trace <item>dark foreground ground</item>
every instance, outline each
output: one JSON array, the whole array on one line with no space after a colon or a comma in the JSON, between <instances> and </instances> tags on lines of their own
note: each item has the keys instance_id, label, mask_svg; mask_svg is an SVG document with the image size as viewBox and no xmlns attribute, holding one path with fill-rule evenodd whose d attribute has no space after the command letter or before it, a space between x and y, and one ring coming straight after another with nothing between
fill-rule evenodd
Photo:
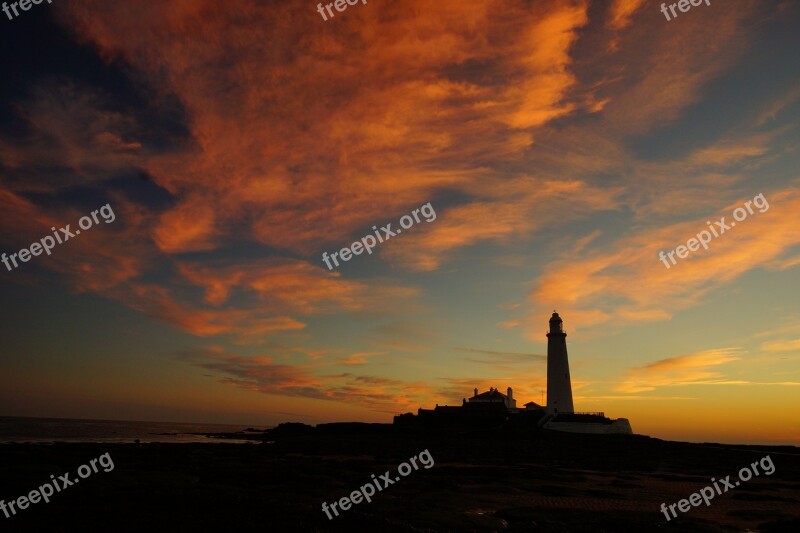
<instances>
[{"instance_id":1,"label":"dark foreground ground","mask_svg":"<svg viewBox=\"0 0 800 533\"><path fill-rule=\"evenodd\" d=\"M0 497L7 502L68 471L74 479L79 466L109 451L116 467L110 473L97 472L52 497L50 503L38 502L8 519L0 512L0 531L193 531L550 531L577 532L630 531L800 531L800 448L787 447L704 445L668 442L639 436L589 436L546 432L530 433L496 430L429 433L399 432L389 426L344 430L340 428L290 435L272 434L270 444L115 444L0 445ZM770 476L758 476L667 523L659 505L677 502L710 483L710 477L737 479L739 470L769 454L777 470ZM322 502L334 502L389 470L394 479L399 464L427 449L436 463L431 469L420 468L377 494L371 503L362 502L330 521L321 510Z\"/></svg>"}]
</instances>

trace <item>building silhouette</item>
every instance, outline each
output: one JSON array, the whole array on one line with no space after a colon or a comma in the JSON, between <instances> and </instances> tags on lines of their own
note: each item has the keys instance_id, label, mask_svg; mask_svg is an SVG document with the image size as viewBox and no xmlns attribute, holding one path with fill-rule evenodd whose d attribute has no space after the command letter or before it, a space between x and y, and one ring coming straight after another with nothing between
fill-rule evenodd
<instances>
[{"instance_id":1,"label":"building silhouette","mask_svg":"<svg viewBox=\"0 0 800 533\"><path fill-rule=\"evenodd\" d=\"M524 404L524 408L517 408L512 388L508 386L506 395L493 387L481 394L475 387L469 400L463 397L461 406L436 405L434 409L419 408L417 415L406 413L394 417L394 425L402 427L438 429L460 427L500 427L509 426L547 429L575 433L616 434L633 434L628 420L624 418L614 420L607 418L603 412L575 412L574 408L565 333L561 317L554 311L549 322L547 364L547 401L545 406L541 406L532 401Z\"/></svg>"},{"instance_id":2,"label":"building silhouette","mask_svg":"<svg viewBox=\"0 0 800 533\"><path fill-rule=\"evenodd\" d=\"M516 409L516 401L513 397L513 392L511 387L507 387L507 394L505 395L501 393L496 389L490 387L489 391L479 394L477 388L474 389L474 396L468 399L468 403L502 403L507 409L511 410Z\"/></svg>"}]
</instances>

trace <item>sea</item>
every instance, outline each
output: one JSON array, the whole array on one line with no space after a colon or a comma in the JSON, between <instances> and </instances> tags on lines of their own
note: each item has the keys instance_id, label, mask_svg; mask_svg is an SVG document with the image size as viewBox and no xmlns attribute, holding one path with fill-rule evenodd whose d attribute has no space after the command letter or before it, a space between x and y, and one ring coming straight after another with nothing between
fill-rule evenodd
<instances>
[{"instance_id":1,"label":"sea","mask_svg":"<svg viewBox=\"0 0 800 533\"><path fill-rule=\"evenodd\" d=\"M169 443L244 443L253 441L245 439L221 439L205 436L204 433L225 433L245 431L249 426L234 425L133 421L14 417L0 417L0 443L45 443L68 442L123 443L152 443L156 442ZM267 428L255 426L259 429Z\"/></svg>"}]
</instances>

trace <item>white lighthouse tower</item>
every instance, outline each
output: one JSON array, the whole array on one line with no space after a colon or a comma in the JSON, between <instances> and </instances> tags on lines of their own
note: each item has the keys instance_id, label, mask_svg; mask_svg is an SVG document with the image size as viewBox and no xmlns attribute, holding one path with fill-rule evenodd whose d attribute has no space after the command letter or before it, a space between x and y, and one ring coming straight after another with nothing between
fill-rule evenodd
<instances>
[{"instance_id":1,"label":"white lighthouse tower","mask_svg":"<svg viewBox=\"0 0 800 533\"><path fill-rule=\"evenodd\" d=\"M549 322L550 329L547 334L548 340L547 363L547 396L546 413L550 414L565 413L573 413L574 411L566 343L565 339L567 335L563 330L563 322L555 310Z\"/></svg>"}]
</instances>

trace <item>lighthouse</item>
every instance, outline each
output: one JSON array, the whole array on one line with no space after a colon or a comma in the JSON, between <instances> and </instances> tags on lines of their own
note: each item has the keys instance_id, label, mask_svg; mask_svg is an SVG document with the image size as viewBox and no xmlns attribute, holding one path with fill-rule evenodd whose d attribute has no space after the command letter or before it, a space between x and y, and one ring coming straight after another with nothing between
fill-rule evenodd
<instances>
[{"instance_id":1,"label":"lighthouse","mask_svg":"<svg viewBox=\"0 0 800 533\"><path fill-rule=\"evenodd\" d=\"M547 334L548 341L547 360L547 399L546 410L547 414L568 413L573 413L574 411L566 343L566 333L563 329L563 323L557 312L554 311L549 323L550 328Z\"/></svg>"}]
</instances>

